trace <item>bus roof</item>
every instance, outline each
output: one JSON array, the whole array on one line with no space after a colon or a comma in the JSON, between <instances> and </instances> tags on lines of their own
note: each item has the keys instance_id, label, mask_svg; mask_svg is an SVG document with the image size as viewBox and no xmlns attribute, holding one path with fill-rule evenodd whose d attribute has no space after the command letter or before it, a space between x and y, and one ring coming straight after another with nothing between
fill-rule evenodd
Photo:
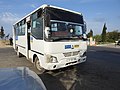
<instances>
[{"instance_id":1,"label":"bus roof","mask_svg":"<svg viewBox=\"0 0 120 90\"><path fill-rule=\"evenodd\" d=\"M44 4L43 5L39 7L33 11L22 18L12 25L14 25L18 23L24 19L28 17L35 12L41 8L45 9L43 8L47 7L50 7L59 9L67 11L78 14L82 15L82 13L81 13L67 9L66 9L59 7L50 5Z\"/></svg>"}]
</instances>

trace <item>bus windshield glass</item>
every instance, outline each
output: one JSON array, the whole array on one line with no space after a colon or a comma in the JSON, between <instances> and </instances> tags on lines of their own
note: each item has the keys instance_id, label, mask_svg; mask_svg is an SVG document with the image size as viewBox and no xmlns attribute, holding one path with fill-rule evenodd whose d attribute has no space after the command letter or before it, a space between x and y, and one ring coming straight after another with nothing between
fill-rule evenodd
<instances>
[{"instance_id":1,"label":"bus windshield glass","mask_svg":"<svg viewBox=\"0 0 120 90\"><path fill-rule=\"evenodd\" d=\"M72 22L82 24L84 24L83 17L82 15L74 13L60 9L50 7L46 7L46 14L49 15L50 15L50 19L53 20L61 21Z\"/></svg>"},{"instance_id":2,"label":"bus windshield glass","mask_svg":"<svg viewBox=\"0 0 120 90\"><path fill-rule=\"evenodd\" d=\"M46 10L46 15L49 15L50 17L50 22L49 20L50 24L50 30L49 39L54 40L64 40L68 39L66 40L71 39L69 40L74 39L74 40L76 39L78 40L80 36L84 33L84 24L83 17L82 15L67 11L60 9L53 8L49 7L47 7Z\"/></svg>"},{"instance_id":3,"label":"bus windshield glass","mask_svg":"<svg viewBox=\"0 0 120 90\"><path fill-rule=\"evenodd\" d=\"M79 38L82 34L82 26L81 25L73 24L69 24L58 22L51 22L50 34L50 38L54 40L59 40L64 39L62 40L67 39L79 39Z\"/></svg>"}]
</instances>

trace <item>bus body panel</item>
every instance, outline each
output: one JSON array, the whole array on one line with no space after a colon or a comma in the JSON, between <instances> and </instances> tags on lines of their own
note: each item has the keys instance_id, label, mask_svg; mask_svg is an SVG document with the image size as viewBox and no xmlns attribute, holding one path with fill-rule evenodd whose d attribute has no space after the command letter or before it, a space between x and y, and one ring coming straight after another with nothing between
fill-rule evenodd
<instances>
[{"instance_id":1,"label":"bus body panel","mask_svg":"<svg viewBox=\"0 0 120 90\"><path fill-rule=\"evenodd\" d=\"M41 67L45 67L46 64L44 59L44 55L42 55L36 52L34 52L30 50L29 51L29 60L33 63L34 63L33 59L34 61L33 56L36 55L39 59L39 60Z\"/></svg>"},{"instance_id":2,"label":"bus body panel","mask_svg":"<svg viewBox=\"0 0 120 90\"><path fill-rule=\"evenodd\" d=\"M38 53L44 54L44 41L42 40L36 40L34 37L32 41L30 41L31 51L36 52L40 52Z\"/></svg>"},{"instance_id":3,"label":"bus body panel","mask_svg":"<svg viewBox=\"0 0 120 90\"><path fill-rule=\"evenodd\" d=\"M16 44L22 47L26 47L26 36L25 35L23 36L18 36L18 40L16 40Z\"/></svg>"},{"instance_id":4,"label":"bus body panel","mask_svg":"<svg viewBox=\"0 0 120 90\"><path fill-rule=\"evenodd\" d=\"M82 56L86 51L87 50L86 41L83 42L79 41L80 42L76 41L71 41L73 42L55 42L49 43L51 42L45 42L44 44L45 48L44 49L45 53L44 57L44 61L47 61L42 63L45 63L43 66L45 69L52 70L61 68L66 67L72 65L73 65L87 61L86 60L86 56ZM50 55L56 57L58 62L56 63L47 63L48 62L47 59L47 55ZM69 48L65 48L66 45L71 45L71 49L69 46Z\"/></svg>"},{"instance_id":5,"label":"bus body panel","mask_svg":"<svg viewBox=\"0 0 120 90\"><path fill-rule=\"evenodd\" d=\"M58 53L71 52L78 50L86 50L87 49L86 42L87 41L82 41L78 40L80 41L73 41L67 42L69 41L63 42L45 42L44 44L45 48L44 49L45 53L51 53L55 54Z\"/></svg>"},{"instance_id":6,"label":"bus body panel","mask_svg":"<svg viewBox=\"0 0 120 90\"><path fill-rule=\"evenodd\" d=\"M24 38L26 38L25 34L24 36L17 36L16 45L17 50L18 48L18 52L19 52L24 55L26 56L26 40L28 40Z\"/></svg>"}]
</instances>

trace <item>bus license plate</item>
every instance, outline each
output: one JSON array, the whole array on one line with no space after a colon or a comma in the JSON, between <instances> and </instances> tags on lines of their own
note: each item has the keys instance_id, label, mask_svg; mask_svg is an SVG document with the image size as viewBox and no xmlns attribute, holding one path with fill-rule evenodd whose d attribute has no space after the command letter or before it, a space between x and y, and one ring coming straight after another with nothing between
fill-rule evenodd
<instances>
[{"instance_id":1,"label":"bus license plate","mask_svg":"<svg viewBox=\"0 0 120 90\"><path fill-rule=\"evenodd\" d=\"M72 62L76 60L76 58L71 58L67 60L70 62Z\"/></svg>"}]
</instances>

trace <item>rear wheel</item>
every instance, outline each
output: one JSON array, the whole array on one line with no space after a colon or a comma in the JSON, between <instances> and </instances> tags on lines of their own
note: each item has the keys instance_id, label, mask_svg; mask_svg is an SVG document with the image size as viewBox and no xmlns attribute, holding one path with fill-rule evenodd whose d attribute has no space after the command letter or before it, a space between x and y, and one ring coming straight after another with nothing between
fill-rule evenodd
<instances>
[{"instance_id":1,"label":"rear wheel","mask_svg":"<svg viewBox=\"0 0 120 90\"><path fill-rule=\"evenodd\" d=\"M17 55L18 57L22 57L23 55L21 53L17 51Z\"/></svg>"},{"instance_id":2,"label":"rear wheel","mask_svg":"<svg viewBox=\"0 0 120 90\"><path fill-rule=\"evenodd\" d=\"M17 56L20 57L24 56L18 51L18 47L17 46L16 53L17 51Z\"/></svg>"},{"instance_id":3,"label":"rear wheel","mask_svg":"<svg viewBox=\"0 0 120 90\"><path fill-rule=\"evenodd\" d=\"M35 57L35 59L34 66L41 72L39 73L44 73L45 71L45 69L41 67L38 57Z\"/></svg>"}]
</instances>

